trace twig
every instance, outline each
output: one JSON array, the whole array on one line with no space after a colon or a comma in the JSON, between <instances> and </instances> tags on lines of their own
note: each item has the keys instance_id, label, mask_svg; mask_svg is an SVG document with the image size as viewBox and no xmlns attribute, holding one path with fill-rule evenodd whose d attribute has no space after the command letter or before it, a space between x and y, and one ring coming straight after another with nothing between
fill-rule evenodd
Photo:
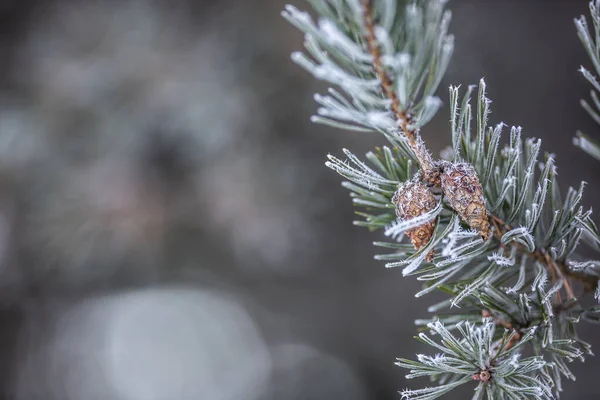
<instances>
[{"instance_id":1,"label":"twig","mask_svg":"<svg viewBox=\"0 0 600 400\"><path fill-rule=\"evenodd\" d=\"M420 136L418 131L409 127L411 118L405 112L401 110L401 105L393 89L391 80L385 71L381 61L381 53L376 39L371 7L371 0L362 0L364 16L364 20L367 33L365 39L370 53L373 59L373 66L375 73L380 81L383 93L391 102L391 108L397 119L402 132L408 140L409 146L417 158L426 176L434 170L434 164L430 154Z\"/></svg>"}]
</instances>

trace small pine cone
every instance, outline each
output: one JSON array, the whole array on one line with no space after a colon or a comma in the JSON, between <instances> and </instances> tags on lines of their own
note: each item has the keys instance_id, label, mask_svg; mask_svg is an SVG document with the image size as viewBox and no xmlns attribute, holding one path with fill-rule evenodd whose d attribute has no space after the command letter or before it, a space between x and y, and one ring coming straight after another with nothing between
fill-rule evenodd
<instances>
[{"instance_id":1,"label":"small pine cone","mask_svg":"<svg viewBox=\"0 0 600 400\"><path fill-rule=\"evenodd\" d=\"M447 162L443 164L443 172L441 175L441 182L442 190L449 204L470 227L477 230L485 241L491 236L491 229L485 205L485 200L482 186L472 165L467 163L453 163Z\"/></svg>"},{"instance_id":2,"label":"small pine cone","mask_svg":"<svg viewBox=\"0 0 600 400\"><path fill-rule=\"evenodd\" d=\"M396 212L398 217L403 220L411 219L421 215L434 209L437 204L437 200L430 190L423 184L418 181L415 180L407 182L400 187L394 196L393 201L396 206ZM426 245L432 237L436 226L436 220L434 219L415 228L410 229L405 232L410 239L415 249L418 250ZM434 256L433 249L427 254L427 261L432 261Z\"/></svg>"}]
</instances>

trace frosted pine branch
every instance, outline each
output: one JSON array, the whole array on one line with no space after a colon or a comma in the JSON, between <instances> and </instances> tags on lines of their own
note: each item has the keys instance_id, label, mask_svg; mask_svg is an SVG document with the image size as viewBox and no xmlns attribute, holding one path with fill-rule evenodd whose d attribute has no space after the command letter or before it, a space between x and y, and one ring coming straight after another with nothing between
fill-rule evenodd
<instances>
[{"instance_id":1,"label":"frosted pine branch","mask_svg":"<svg viewBox=\"0 0 600 400\"><path fill-rule=\"evenodd\" d=\"M409 369L408 379L424 376L428 376L441 383L437 386L416 390L405 390L401 392L403 399L428 400L437 398L458 386L471 383L475 386L475 398L482 398L487 394L488 398L543 399L552 399L552 381L543 377L543 369L548 365L540 356L522 357L520 351L535 335L535 328L528 330L517 340L513 340L517 332L505 330L502 334L497 332L496 324L488 317L477 325L467 322L457 324L456 329L461 336L456 336L439 321L428 323L427 328L440 339L436 342L423 332L418 336L419 340L437 349L439 353L435 356L417 355L417 362L405 359L398 359L397 366ZM450 376L452 376L452 383L446 383Z\"/></svg>"},{"instance_id":2,"label":"frosted pine branch","mask_svg":"<svg viewBox=\"0 0 600 400\"><path fill-rule=\"evenodd\" d=\"M288 5L282 15L304 32L306 53L293 53L292 59L315 77L333 84L326 94L314 96L320 107L313 121L338 128L379 132L390 145L377 148L362 158L344 148L345 160L329 154L326 165L343 176L359 217L355 225L382 232L388 240L375 241L374 245L387 251L374 257L390 268L401 267L403 276L415 276L423 285L416 298L440 290L448 297L427 309L434 315L415 321L442 339L438 342L423 334L418 337L438 353L431 356L421 354L413 361L402 359L397 364L410 370L409 378L429 376L436 386L402 392L403 398L434 399L463 384L475 383L475 399L554 398L562 389L561 378L575 379L567 364L591 354L591 347L576 334L579 321L600 322L600 306L586 307L579 300L588 295L600 298L600 267L579 252L584 245L600 251L600 234L589 210L582 205L584 184L562 193L557 178L557 167L551 154L543 153L541 139L524 137L521 127L509 128L502 122L490 125L491 101L487 98L485 81L466 87L462 96L459 87L450 87L448 100L450 111L449 142L444 160L435 160L420 133L442 105L435 93L452 54L453 38L447 33L451 14L444 10L445 1L415 1L404 7L392 0L309 0L319 16L315 22L309 14ZM591 4L596 40L592 39L583 18L576 23L583 43L597 55L599 28L598 0ZM583 73L594 88L599 84L590 72ZM600 75L600 59L591 59ZM599 110L598 96L593 92L592 99Z\"/></svg>"}]
</instances>

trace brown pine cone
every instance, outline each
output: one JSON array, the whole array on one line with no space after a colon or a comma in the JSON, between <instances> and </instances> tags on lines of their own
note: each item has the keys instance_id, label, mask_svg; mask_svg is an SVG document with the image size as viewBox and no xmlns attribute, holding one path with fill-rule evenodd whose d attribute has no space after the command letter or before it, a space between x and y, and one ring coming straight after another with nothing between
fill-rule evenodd
<instances>
[{"instance_id":1,"label":"brown pine cone","mask_svg":"<svg viewBox=\"0 0 600 400\"><path fill-rule=\"evenodd\" d=\"M437 200L430 190L423 184L416 180L405 182L398 190L392 200L396 206L396 212L398 217L403 220L408 220L421 215L434 209L437 204ZM418 250L427 244L432 237L436 226L436 220L434 219L415 228L410 229L405 232L410 239L415 249ZM432 249L427 255L427 261L432 261L435 253Z\"/></svg>"},{"instance_id":2,"label":"brown pine cone","mask_svg":"<svg viewBox=\"0 0 600 400\"><path fill-rule=\"evenodd\" d=\"M486 240L491 236L491 229L485 204L484 192L475 170L471 164L467 163L456 163L444 162L441 177L441 185L443 193L449 204L470 227L477 230L483 239Z\"/></svg>"}]
</instances>

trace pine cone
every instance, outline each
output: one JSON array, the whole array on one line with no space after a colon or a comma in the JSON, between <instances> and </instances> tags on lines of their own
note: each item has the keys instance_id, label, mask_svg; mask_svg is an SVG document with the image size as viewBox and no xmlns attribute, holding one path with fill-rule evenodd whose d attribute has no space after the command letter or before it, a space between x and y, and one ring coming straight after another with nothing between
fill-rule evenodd
<instances>
[{"instance_id":1,"label":"pine cone","mask_svg":"<svg viewBox=\"0 0 600 400\"><path fill-rule=\"evenodd\" d=\"M398 217L403 220L408 220L421 215L434 209L437 204L437 200L430 190L423 184L418 181L415 180L407 182L400 187L394 196L393 201L396 206L396 212ZM415 228L410 229L405 232L410 239L415 249L418 250L427 244L432 237L436 226L436 220L434 219ZM427 256L427 261L432 261L435 253L432 249Z\"/></svg>"},{"instance_id":2,"label":"pine cone","mask_svg":"<svg viewBox=\"0 0 600 400\"><path fill-rule=\"evenodd\" d=\"M467 163L455 163L445 162L443 165L443 172L441 175L441 184L442 190L449 204L470 227L477 230L483 239L486 240L491 236L491 229L488 218L482 186L472 165Z\"/></svg>"}]
</instances>

